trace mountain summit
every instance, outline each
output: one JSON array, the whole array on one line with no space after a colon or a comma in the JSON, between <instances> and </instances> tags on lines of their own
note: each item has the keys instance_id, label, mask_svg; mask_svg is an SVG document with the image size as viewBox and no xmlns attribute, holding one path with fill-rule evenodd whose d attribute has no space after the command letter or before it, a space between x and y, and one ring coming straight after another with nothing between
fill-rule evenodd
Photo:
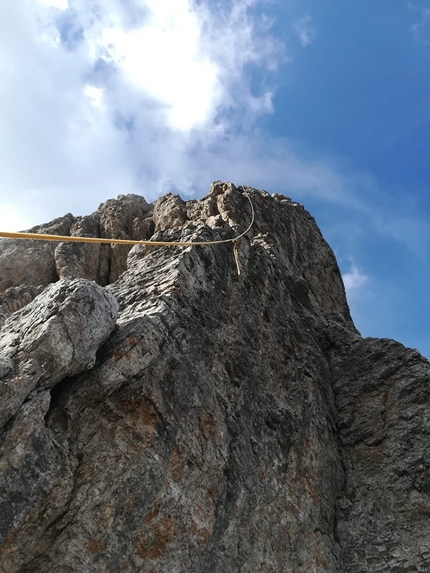
<instances>
[{"instance_id":1,"label":"mountain summit","mask_svg":"<svg viewBox=\"0 0 430 573\"><path fill-rule=\"evenodd\" d=\"M102 204L94 214L84 217L66 216L31 230L35 233L158 241L214 241L234 238L247 228L254 208L256 221L237 245L241 276L237 276L233 243L179 247L108 245L0 239L0 572L5 573L385 573L427 573L430 569L430 363L417 352L389 339L362 338L351 320L341 276L334 255L308 211L287 197L216 181L205 198L185 202L171 193L149 205L140 195L124 195Z\"/></svg>"}]
</instances>

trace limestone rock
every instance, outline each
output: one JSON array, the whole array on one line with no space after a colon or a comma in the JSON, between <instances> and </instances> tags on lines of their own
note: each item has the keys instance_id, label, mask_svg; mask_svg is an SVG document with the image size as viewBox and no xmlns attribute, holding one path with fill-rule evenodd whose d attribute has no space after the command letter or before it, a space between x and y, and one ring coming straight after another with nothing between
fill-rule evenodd
<instances>
[{"instance_id":1,"label":"limestone rock","mask_svg":"<svg viewBox=\"0 0 430 573\"><path fill-rule=\"evenodd\" d=\"M84 278L90 280L97 281L103 284L107 283L108 266L100 270L100 264L101 252L110 250L108 245L62 242L57 245L55 249L54 255L56 270L59 278ZM100 232L99 215L96 213L89 216L79 217L70 229L70 236L96 237L100 237Z\"/></svg>"},{"instance_id":2,"label":"limestone rock","mask_svg":"<svg viewBox=\"0 0 430 573\"><path fill-rule=\"evenodd\" d=\"M54 259L55 242L30 241L18 239L2 239L0 241L0 294L10 287L19 286L23 283L36 286L41 285L45 286L58 279ZM59 235L68 235L75 218L69 214L64 217L55 220L50 223L32 228L28 232Z\"/></svg>"},{"instance_id":3,"label":"limestone rock","mask_svg":"<svg viewBox=\"0 0 430 573\"><path fill-rule=\"evenodd\" d=\"M177 195L168 194L155 201L154 206L153 218L156 231L177 227L182 227L187 218L187 211L185 202Z\"/></svg>"},{"instance_id":4,"label":"limestone rock","mask_svg":"<svg viewBox=\"0 0 430 573\"><path fill-rule=\"evenodd\" d=\"M345 471L345 481L338 499L337 526L342 559L348 572L411 571L427 572L430 566L430 364L419 353L391 340L367 338L342 348L333 356L333 384L338 412L342 460Z\"/></svg>"},{"instance_id":5,"label":"limestone rock","mask_svg":"<svg viewBox=\"0 0 430 573\"><path fill-rule=\"evenodd\" d=\"M100 257L102 250L109 252L109 246L98 244L91 244L66 242L59 243L54 252L56 271L59 278L67 278L71 279L77 277L100 282L102 285L107 283L105 276L109 266L105 264L104 271L100 272ZM104 279L101 279L101 274Z\"/></svg>"},{"instance_id":6,"label":"limestone rock","mask_svg":"<svg viewBox=\"0 0 430 573\"><path fill-rule=\"evenodd\" d=\"M8 317L15 312L33 300L43 289L43 285L37 286L21 284L20 286L8 288L3 294L0 294L0 329Z\"/></svg>"},{"instance_id":7,"label":"limestone rock","mask_svg":"<svg viewBox=\"0 0 430 573\"><path fill-rule=\"evenodd\" d=\"M94 366L96 351L108 337L115 326L117 306L115 298L96 284L79 279L71 281L60 281L51 286L26 306L8 319L0 331L0 428L14 416L19 408L32 391L51 388L65 377L75 375Z\"/></svg>"},{"instance_id":8,"label":"limestone rock","mask_svg":"<svg viewBox=\"0 0 430 573\"><path fill-rule=\"evenodd\" d=\"M100 218L101 236L109 238L115 238L120 232L125 236L117 238L131 238L133 234L133 226L135 219L139 219L151 211L151 207L141 195L129 194L127 195L119 195L116 200L111 199L100 205L98 212Z\"/></svg>"},{"instance_id":9,"label":"limestone rock","mask_svg":"<svg viewBox=\"0 0 430 573\"><path fill-rule=\"evenodd\" d=\"M24 241L20 239L0 239L0 294L10 287L19 286L24 283L35 286L45 286L61 278L83 278L96 281L103 286L117 279L126 269L126 261L130 247L123 245L107 245L44 241ZM119 195L117 199L111 199L100 205L97 211L91 215L83 217L75 217L69 214L50 223L32 228L29 232L42 234L147 240L152 235L154 227L151 217L151 207L141 195Z\"/></svg>"},{"instance_id":10,"label":"limestone rock","mask_svg":"<svg viewBox=\"0 0 430 573\"><path fill-rule=\"evenodd\" d=\"M110 200L99 206L101 237L140 240L145 240L150 238L152 226L141 222L151 214L150 207L142 196L130 194L128 195L120 195L117 200ZM111 249L107 252L108 258L109 273L105 282L102 277L101 284L106 284L110 282L114 282L126 269L127 256L131 247L124 245L112 245Z\"/></svg>"},{"instance_id":11,"label":"limestone rock","mask_svg":"<svg viewBox=\"0 0 430 573\"><path fill-rule=\"evenodd\" d=\"M235 573L276 572L349 573L428 572L430 563L429 398L430 364L416 352L390 340L362 339L352 323L338 266L332 252L308 212L286 196L215 181L206 198L185 202L171 194L155 202L153 210L132 198L105 203L91 221L75 220L72 232L135 235L170 241L232 239L247 227L252 216L247 194L255 210L255 225L239 243L241 275L237 275L232 244L179 248L136 246L120 254L78 255L57 252L57 268L71 275L86 272L101 282L100 262L105 255L110 269L104 289L84 280L58 282L8 318L0 332L4 347L0 378L19 382L0 399L5 424L0 435L0 571L5 573L92 572L119 571L127 573ZM66 349L57 343L65 329L71 336ZM105 328L89 345L88 338L104 320ZM117 327L113 331L115 298L119 304Z\"/></svg>"}]
</instances>

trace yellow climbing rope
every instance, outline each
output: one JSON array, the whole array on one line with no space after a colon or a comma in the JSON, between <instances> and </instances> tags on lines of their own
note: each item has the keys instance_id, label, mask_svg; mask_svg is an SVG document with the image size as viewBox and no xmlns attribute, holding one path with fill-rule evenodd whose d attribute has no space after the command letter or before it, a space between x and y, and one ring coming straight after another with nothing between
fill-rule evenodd
<instances>
[{"instance_id":1,"label":"yellow climbing rope","mask_svg":"<svg viewBox=\"0 0 430 573\"><path fill-rule=\"evenodd\" d=\"M142 240L138 241L122 239L116 239L92 237L68 236L18 232L4 232L0 231L0 237L14 239L40 240L64 242L73 242L113 244L143 245L154 246L183 247L194 246L213 245L232 242L234 246L234 254L238 273L240 276L240 270L238 254L238 245L237 241L245 235L252 228L255 218L255 211L251 200L248 194L244 193L250 203L252 216L251 222L245 231L236 237L222 240L210 241L158 241Z\"/></svg>"}]
</instances>

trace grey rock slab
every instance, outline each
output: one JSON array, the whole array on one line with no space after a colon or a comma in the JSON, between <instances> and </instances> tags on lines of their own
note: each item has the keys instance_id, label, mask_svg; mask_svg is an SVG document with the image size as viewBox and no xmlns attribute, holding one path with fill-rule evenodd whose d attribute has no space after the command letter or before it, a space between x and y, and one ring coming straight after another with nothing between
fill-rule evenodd
<instances>
[{"instance_id":1,"label":"grey rock slab","mask_svg":"<svg viewBox=\"0 0 430 573\"><path fill-rule=\"evenodd\" d=\"M418 353L392 340L367 338L341 349L333 355L333 385L339 417L339 434L343 464L346 470L345 481L338 500L337 533L342 550L341 557L345 573L358 573L363 571L388 573L392 571L425 573L430 566L430 363Z\"/></svg>"},{"instance_id":2,"label":"grey rock slab","mask_svg":"<svg viewBox=\"0 0 430 573\"><path fill-rule=\"evenodd\" d=\"M73 242L60 242L56 248L54 254L56 270L60 278L83 278L96 281L99 279L99 267L100 255L102 248L102 244L89 244Z\"/></svg>"},{"instance_id":3,"label":"grey rock slab","mask_svg":"<svg viewBox=\"0 0 430 573\"><path fill-rule=\"evenodd\" d=\"M5 323L0 332L0 427L4 425L16 412L28 395L35 389L50 388L67 376L72 376L90 368L94 365L96 352L114 329L116 321L117 303L112 295L94 283L80 279L59 281L48 287L30 303L10 317Z\"/></svg>"},{"instance_id":4,"label":"grey rock slab","mask_svg":"<svg viewBox=\"0 0 430 573\"><path fill-rule=\"evenodd\" d=\"M56 525L65 511L73 486L78 461L71 456L66 444L60 444L51 430L46 425L46 417L50 409L51 397L49 390L43 390L25 402L14 418L7 432L0 437L0 572L22 571L22 566L30 560L33 553L36 538L38 552L43 553L51 544L57 533Z\"/></svg>"},{"instance_id":5,"label":"grey rock slab","mask_svg":"<svg viewBox=\"0 0 430 573\"><path fill-rule=\"evenodd\" d=\"M153 218L156 231L177 227L181 227L187 219L187 211L186 204L178 195L168 194L161 197L154 202Z\"/></svg>"},{"instance_id":6,"label":"grey rock slab","mask_svg":"<svg viewBox=\"0 0 430 573\"><path fill-rule=\"evenodd\" d=\"M21 284L23 285L8 288L3 294L0 294L0 329L9 316L33 300L37 295L41 293L44 287L42 285L37 287L32 285Z\"/></svg>"},{"instance_id":7,"label":"grey rock slab","mask_svg":"<svg viewBox=\"0 0 430 573\"><path fill-rule=\"evenodd\" d=\"M54 243L34 241L26 241L19 239L0 239L0 293L11 287L25 283L37 286L41 285L45 286L57 279L54 258L54 251L55 247Z\"/></svg>"},{"instance_id":8,"label":"grey rock slab","mask_svg":"<svg viewBox=\"0 0 430 573\"><path fill-rule=\"evenodd\" d=\"M55 242L45 241L33 241L18 239L10 239L2 238L0 242L0 294L8 288L24 284L37 286L41 285L45 286L58 279L56 271L54 258ZM75 218L69 214L46 224L31 228L28 232L42 234L68 235Z\"/></svg>"},{"instance_id":9,"label":"grey rock slab","mask_svg":"<svg viewBox=\"0 0 430 573\"><path fill-rule=\"evenodd\" d=\"M111 199L101 204L96 212L91 215L77 218L70 231L70 236L81 236L137 240L146 240L152 235L153 225L151 217L150 206L141 195L128 194L130 195L119 195L117 199ZM60 278L75 278L79 277L94 280L103 286L116 280L126 269L126 261L130 246L124 245L88 244L65 242L59 244L55 250L55 258L56 270Z\"/></svg>"},{"instance_id":10,"label":"grey rock slab","mask_svg":"<svg viewBox=\"0 0 430 573\"><path fill-rule=\"evenodd\" d=\"M14 239L0 239L0 294L10 287L16 287L25 284L35 286L46 286L62 278L83 278L94 281L103 286L116 280L126 269L126 260L130 247L126 245L115 245L85 244L81 243ZM79 236L143 240L149 239L155 229L152 219L152 206L139 194L119 195L117 199L111 199L100 205L96 212L88 216L78 217L68 214L49 223L28 229L30 233L70 236Z\"/></svg>"}]
</instances>

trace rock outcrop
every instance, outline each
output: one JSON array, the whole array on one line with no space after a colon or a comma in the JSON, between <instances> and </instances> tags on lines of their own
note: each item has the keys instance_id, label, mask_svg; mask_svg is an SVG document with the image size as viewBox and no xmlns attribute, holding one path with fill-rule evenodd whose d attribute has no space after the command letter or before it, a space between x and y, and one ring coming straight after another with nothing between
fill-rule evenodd
<instances>
[{"instance_id":1,"label":"rock outcrop","mask_svg":"<svg viewBox=\"0 0 430 573\"><path fill-rule=\"evenodd\" d=\"M2 573L88 572L163 573L303 572L330 573L428 572L430 568L430 364L416 352L390 340L362 339L352 323L336 259L307 210L284 196L216 182L203 200L186 202L170 194L150 206L138 195L107 202L91 217L66 217L70 234L162 240L214 240L232 238L248 226L251 214L245 191L255 207L255 224L238 245L242 275L237 276L231 243L201 247L155 248L139 245L121 250L68 243L38 247L44 261L37 273L9 256L30 258L34 243L0 240L0 311L4 316L0 339L0 567Z\"/></svg>"},{"instance_id":2,"label":"rock outcrop","mask_svg":"<svg viewBox=\"0 0 430 573\"><path fill-rule=\"evenodd\" d=\"M430 437L430 365L417 351L411 350L392 340L366 338L350 346L342 345L332 355L333 388L337 405L340 447L345 476L345 480L338 499L337 529L340 540L342 563L348 564L347 571L425 572L430 569Z\"/></svg>"},{"instance_id":3,"label":"rock outcrop","mask_svg":"<svg viewBox=\"0 0 430 573\"><path fill-rule=\"evenodd\" d=\"M104 286L116 280L126 269L127 255L131 247L125 245L104 245L64 242L50 242L10 240L0 242L0 294L9 288L25 284L44 287L60 278L84 278L95 281ZM148 239L153 234L152 208L141 195L119 195L117 200L111 199L100 205L96 212L88 216L78 217L68 214L49 223L28 230L33 233L58 235L140 240Z\"/></svg>"}]
</instances>

